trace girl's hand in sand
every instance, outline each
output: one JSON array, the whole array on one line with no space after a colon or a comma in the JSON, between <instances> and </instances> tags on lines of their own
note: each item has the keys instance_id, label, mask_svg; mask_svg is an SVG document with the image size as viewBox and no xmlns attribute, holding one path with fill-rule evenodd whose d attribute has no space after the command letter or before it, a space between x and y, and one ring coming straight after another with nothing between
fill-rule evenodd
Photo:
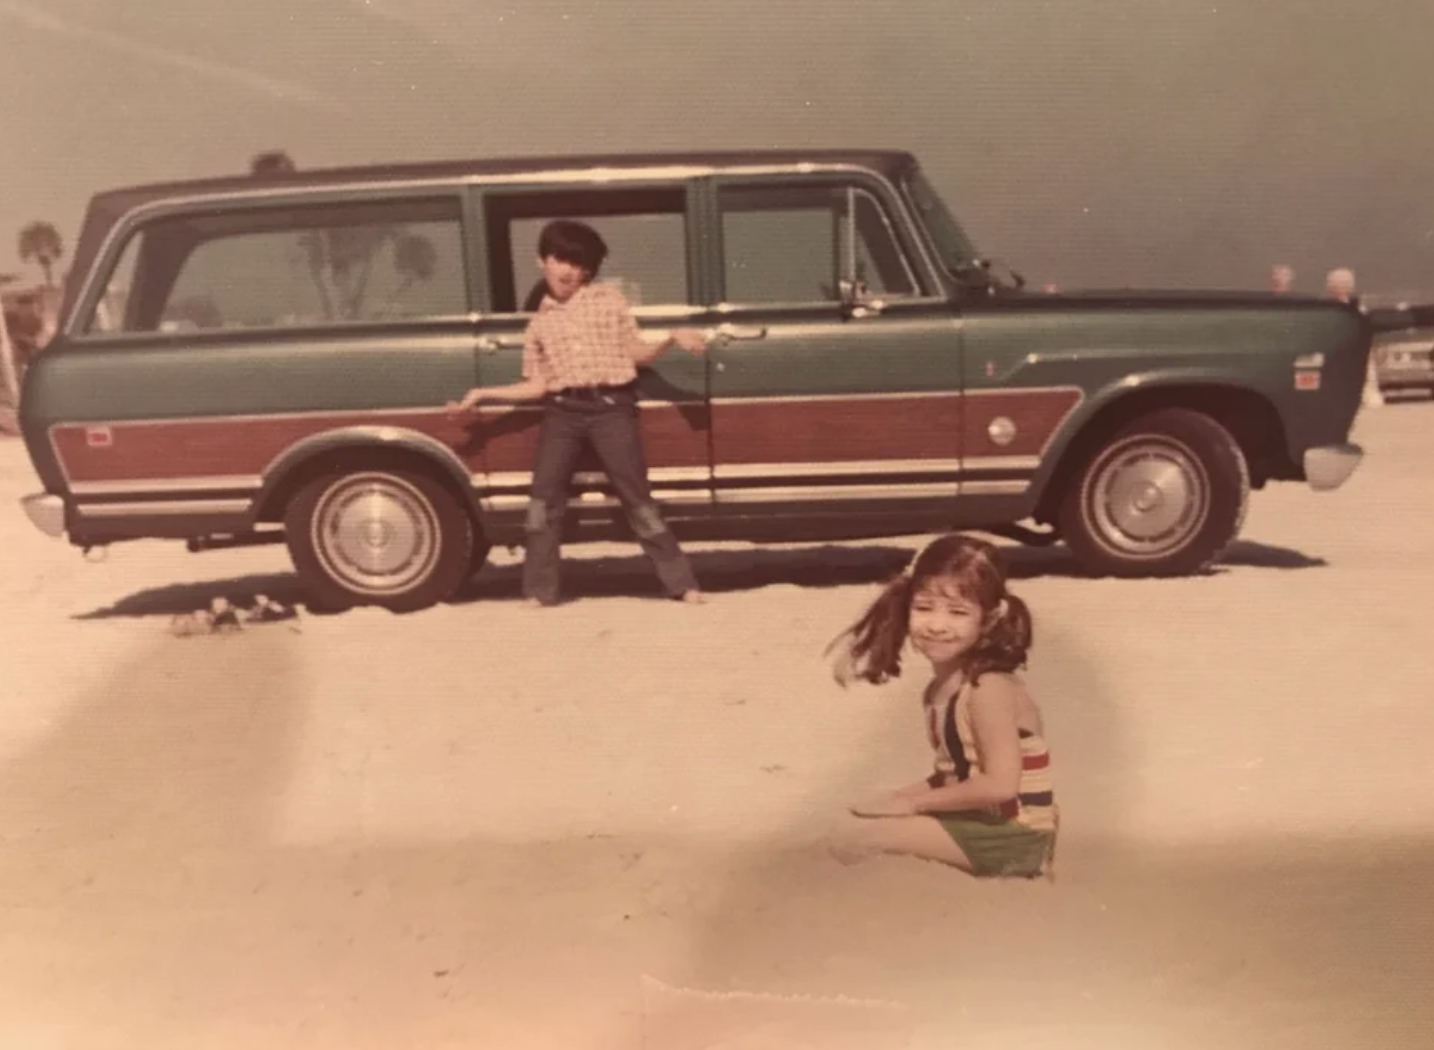
<instances>
[{"instance_id":1,"label":"girl's hand in sand","mask_svg":"<svg viewBox=\"0 0 1434 1050\"><path fill-rule=\"evenodd\" d=\"M857 817L871 818L902 817L919 815L912 799L898 794L887 794L852 805L849 810Z\"/></svg>"}]
</instances>

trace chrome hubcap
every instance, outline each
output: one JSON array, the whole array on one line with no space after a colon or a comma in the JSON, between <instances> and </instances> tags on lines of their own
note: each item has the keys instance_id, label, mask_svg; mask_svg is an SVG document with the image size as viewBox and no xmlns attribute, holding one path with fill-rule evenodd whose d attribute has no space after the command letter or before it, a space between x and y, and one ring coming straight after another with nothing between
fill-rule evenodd
<instances>
[{"instance_id":1,"label":"chrome hubcap","mask_svg":"<svg viewBox=\"0 0 1434 1050\"><path fill-rule=\"evenodd\" d=\"M423 581L433 570L439 556L439 524L431 504L420 491L399 476L374 473L352 475L339 480L324 493L316 508L311 522L311 537L316 551L328 574L352 590L370 595L389 595L406 591Z\"/></svg>"},{"instance_id":2,"label":"chrome hubcap","mask_svg":"<svg viewBox=\"0 0 1434 1050\"><path fill-rule=\"evenodd\" d=\"M1125 557L1158 558L1182 547L1203 525L1209 509L1209 478L1199 461L1186 447L1172 441L1142 436L1108 450L1092 477L1088 506L1098 539L1111 550Z\"/></svg>"}]
</instances>

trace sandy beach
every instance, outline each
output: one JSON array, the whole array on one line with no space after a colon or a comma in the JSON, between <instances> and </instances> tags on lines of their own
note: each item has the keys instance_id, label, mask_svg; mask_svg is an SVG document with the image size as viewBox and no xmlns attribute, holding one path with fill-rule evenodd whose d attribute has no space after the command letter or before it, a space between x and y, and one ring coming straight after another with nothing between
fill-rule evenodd
<instances>
[{"instance_id":1,"label":"sandy beach","mask_svg":"<svg viewBox=\"0 0 1434 1050\"><path fill-rule=\"evenodd\" d=\"M32 529L14 501L37 486L19 441L0 437L2 675L0 683L0 1046L38 1050L463 1047L649 1050L1054 1047L1424 1048L1434 1040L1434 915L1426 883L1434 856L1434 799L1422 764L1434 750L1434 402L1409 400L1365 413L1356 429L1369 457L1344 490L1322 495L1288 483L1255 494L1242 539L1211 575L1162 582L1084 579L1063 550L1011 549L1016 588L1037 618L1029 682L1045 713L1064 821L1056 881L988 882L908 859L840 866L820 843L846 802L923 774L928 760L918 718L919 666L888 687L837 688L822 650L924 540L761 548L725 543L691 548L711 605L668 604L635 546L572 546L566 566L573 603L537 613L518 604L518 553L505 551L452 603L408 616L368 610L254 627L232 636L172 637L169 620L217 597L299 599L283 547L190 554L177 542L118 545L97 561Z\"/></svg>"}]
</instances>

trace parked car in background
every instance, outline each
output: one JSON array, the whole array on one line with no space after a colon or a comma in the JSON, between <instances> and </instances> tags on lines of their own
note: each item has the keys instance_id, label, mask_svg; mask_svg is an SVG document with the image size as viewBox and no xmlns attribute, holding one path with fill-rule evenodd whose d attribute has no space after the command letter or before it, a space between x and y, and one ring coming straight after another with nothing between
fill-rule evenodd
<instances>
[{"instance_id":1,"label":"parked car in background","mask_svg":"<svg viewBox=\"0 0 1434 1050\"><path fill-rule=\"evenodd\" d=\"M1411 316L1409 326L1379 332L1371 349L1380 393L1424 393L1434 397L1434 325L1417 326ZM1377 313L1382 310L1408 311L1412 304L1432 297L1406 293L1397 295L1383 294L1362 297L1360 301L1363 308Z\"/></svg>"},{"instance_id":2,"label":"parked car in background","mask_svg":"<svg viewBox=\"0 0 1434 1050\"><path fill-rule=\"evenodd\" d=\"M667 354L641 373L640 410L650 478L667 522L682 540L844 540L975 528L1045 545L1060 539L1094 574L1183 575L1203 569L1237 536L1251 491L1276 481L1337 489L1362 459L1350 437L1377 323L1349 303L1271 293L1118 291L1027 293L1019 276L981 256L910 153L833 150L490 160L247 176L113 190L93 198L78 242L57 338L28 370L20 411L25 443L44 489L23 501L36 526L81 548L146 537L183 538L194 549L283 541L313 603L415 609L445 599L482 565L491 546L522 544L539 410L530 406L487 406L473 418L449 418L441 406L467 389L517 380L538 229L560 215L596 225L613 250L601 277L623 281L643 330L704 327L711 342L706 358ZM576 541L624 536L629 528L606 479L591 461L575 480L566 535Z\"/></svg>"},{"instance_id":3,"label":"parked car in background","mask_svg":"<svg viewBox=\"0 0 1434 1050\"><path fill-rule=\"evenodd\" d=\"M1434 330L1425 329L1398 334L1381 340L1375 347L1376 374L1381 392L1386 394L1393 393L1422 392L1434 397Z\"/></svg>"}]
</instances>

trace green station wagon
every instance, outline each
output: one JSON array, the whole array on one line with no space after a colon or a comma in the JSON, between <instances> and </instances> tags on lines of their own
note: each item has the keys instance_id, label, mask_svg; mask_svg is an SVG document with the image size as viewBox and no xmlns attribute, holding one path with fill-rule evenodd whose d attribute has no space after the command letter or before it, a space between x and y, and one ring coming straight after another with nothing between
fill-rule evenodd
<instances>
[{"instance_id":1,"label":"green station wagon","mask_svg":"<svg viewBox=\"0 0 1434 1050\"><path fill-rule=\"evenodd\" d=\"M313 603L415 609L445 599L482 566L492 545L521 545L539 409L501 405L455 419L443 407L471 387L517 381L539 228L552 217L580 218L599 229L613 250L601 279L620 281L645 331L688 325L708 330L707 356L666 355L640 376L642 426L654 493L679 538L762 542L870 538L968 528L1068 547L1094 574L1169 575L1200 571L1238 534L1250 491L1276 480L1336 489L1362 458L1349 440L1376 323L1355 308L1327 300L1258 294L1169 292L1033 293L981 257L909 153L897 151L768 151L740 153L490 160L249 176L120 189L93 198L79 241L58 336L27 372L19 418L43 490L23 502L36 526L83 549L146 536L185 539L193 549L284 541ZM576 476L566 534L570 540L623 538L629 527L594 460Z\"/></svg>"}]
</instances>

